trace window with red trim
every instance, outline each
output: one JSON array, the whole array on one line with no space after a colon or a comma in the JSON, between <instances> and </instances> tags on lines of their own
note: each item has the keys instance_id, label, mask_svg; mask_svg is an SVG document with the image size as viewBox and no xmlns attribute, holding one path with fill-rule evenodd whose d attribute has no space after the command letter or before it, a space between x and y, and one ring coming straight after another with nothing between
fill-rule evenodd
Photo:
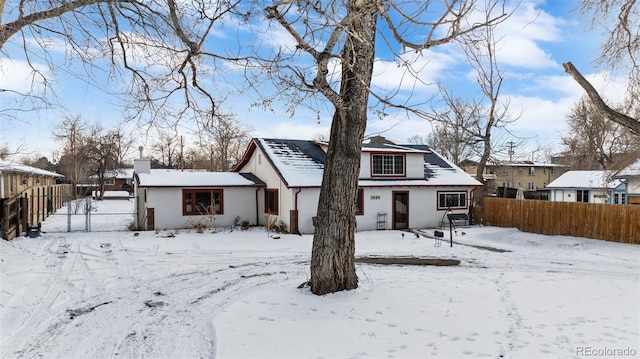
<instances>
[{"instance_id":1,"label":"window with red trim","mask_svg":"<svg viewBox=\"0 0 640 359\"><path fill-rule=\"evenodd\" d=\"M208 215L223 214L223 189L183 189L183 215Z\"/></svg>"},{"instance_id":2,"label":"window with red trim","mask_svg":"<svg viewBox=\"0 0 640 359\"><path fill-rule=\"evenodd\" d=\"M405 163L405 155L373 154L372 155L372 166L371 170L373 175L382 176L403 176L405 173L404 165Z\"/></svg>"},{"instance_id":3,"label":"window with red trim","mask_svg":"<svg viewBox=\"0 0 640 359\"><path fill-rule=\"evenodd\" d=\"M273 214L277 215L279 210L278 201L278 189L265 189L265 213Z\"/></svg>"},{"instance_id":4,"label":"window with red trim","mask_svg":"<svg viewBox=\"0 0 640 359\"><path fill-rule=\"evenodd\" d=\"M356 211L355 215L364 215L364 190L360 187L357 192Z\"/></svg>"}]
</instances>

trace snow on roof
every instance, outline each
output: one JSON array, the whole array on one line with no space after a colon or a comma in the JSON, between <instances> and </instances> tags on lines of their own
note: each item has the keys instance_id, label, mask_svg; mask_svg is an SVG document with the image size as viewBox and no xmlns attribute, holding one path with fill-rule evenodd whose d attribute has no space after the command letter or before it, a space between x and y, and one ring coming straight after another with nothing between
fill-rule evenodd
<instances>
[{"instance_id":1,"label":"snow on roof","mask_svg":"<svg viewBox=\"0 0 640 359\"><path fill-rule=\"evenodd\" d=\"M640 156L635 162L628 166L623 169L616 174L614 178L622 178L636 176L640 176Z\"/></svg>"},{"instance_id":2,"label":"snow on roof","mask_svg":"<svg viewBox=\"0 0 640 359\"><path fill-rule=\"evenodd\" d=\"M317 187L321 185L326 154L316 142L304 140L256 139L256 142L272 163L288 187ZM400 152L422 154L424 158L425 177L416 179L390 179L378 180L368 179L359 181L359 185L364 186L414 185L431 186L437 185L462 186L480 186L481 184L470 175L425 145L398 145L385 143L375 145L375 151L386 150L393 152Z\"/></svg>"},{"instance_id":3,"label":"snow on roof","mask_svg":"<svg viewBox=\"0 0 640 359\"><path fill-rule=\"evenodd\" d=\"M431 155L425 155L425 172L429 180L429 184L434 185L449 185L482 186L482 184L472 176L433 150Z\"/></svg>"},{"instance_id":4,"label":"snow on roof","mask_svg":"<svg viewBox=\"0 0 640 359\"><path fill-rule=\"evenodd\" d=\"M108 172L106 175L107 179L108 178L128 179L133 177L134 169L132 168L118 168L120 169L115 169Z\"/></svg>"},{"instance_id":5,"label":"snow on roof","mask_svg":"<svg viewBox=\"0 0 640 359\"><path fill-rule=\"evenodd\" d=\"M546 186L546 188L590 188L609 189L614 188L620 185L621 181L616 179L611 179L613 172L611 171L606 171L600 170L598 171L569 171L563 174Z\"/></svg>"},{"instance_id":6,"label":"snow on roof","mask_svg":"<svg viewBox=\"0 0 640 359\"><path fill-rule=\"evenodd\" d=\"M137 173L138 180L141 187L211 187L252 186L263 185L255 177L246 174L234 172L218 172L182 171L159 169L152 169L150 173Z\"/></svg>"},{"instance_id":7,"label":"snow on roof","mask_svg":"<svg viewBox=\"0 0 640 359\"><path fill-rule=\"evenodd\" d=\"M0 172L6 171L7 172L26 173L26 174L47 176L52 177L64 177L64 175L58 173L45 170L17 163L4 160L0 160Z\"/></svg>"},{"instance_id":8,"label":"snow on roof","mask_svg":"<svg viewBox=\"0 0 640 359\"><path fill-rule=\"evenodd\" d=\"M363 144L362 149L363 152L380 152L403 153L429 153L430 149L423 150L416 147L412 147L408 146L391 144L386 143L384 144Z\"/></svg>"},{"instance_id":9,"label":"snow on roof","mask_svg":"<svg viewBox=\"0 0 640 359\"><path fill-rule=\"evenodd\" d=\"M105 178L124 179L129 179L133 177L134 173L134 169L132 168L121 168L117 169L109 170L105 173ZM96 175L92 175L88 178L95 179L99 177Z\"/></svg>"},{"instance_id":10,"label":"snow on roof","mask_svg":"<svg viewBox=\"0 0 640 359\"><path fill-rule=\"evenodd\" d=\"M523 161L525 162L511 162L499 163L493 166L512 167L569 167L568 165L549 163Z\"/></svg>"},{"instance_id":11,"label":"snow on roof","mask_svg":"<svg viewBox=\"0 0 640 359\"><path fill-rule=\"evenodd\" d=\"M279 173L285 183L289 187L316 187L321 185L323 175L325 155L326 155L322 149L310 141L302 140L262 139L256 139L257 143Z\"/></svg>"},{"instance_id":12,"label":"snow on roof","mask_svg":"<svg viewBox=\"0 0 640 359\"><path fill-rule=\"evenodd\" d=\"M419 149L425 152L424 157L425 176L428 180L428 185L450 185L473 186L481 186L482 184L473 177L440 154L426 145L405 145L408 147Z\"/></svg>"},{"instance_id":13,"label":"snow on roof","mask_svg":"<svg viewBox=\"0 0 640 359\"><path fill-rule=\"evenodd\" d=\"M103 196L105 198L127 198L130 196L129 192L125 191L104 191ZM93 197L97 197L98 193L97 191L92 191L92 195Z\"/></svg>"}]
</instances>

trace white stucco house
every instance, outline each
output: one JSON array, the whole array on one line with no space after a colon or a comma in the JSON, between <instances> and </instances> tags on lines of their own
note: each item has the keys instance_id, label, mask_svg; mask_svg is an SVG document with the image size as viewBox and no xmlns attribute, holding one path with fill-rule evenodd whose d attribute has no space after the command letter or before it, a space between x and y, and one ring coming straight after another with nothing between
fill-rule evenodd
<instances>
[{"instance_id":1,"label":"white stucco house","mask_svg":"<svg viewBox=\"0 0 640 359\"><path fill-rule=\"evenodd\" d=\"M613 178L619 179L623 182L621 186L623 190L617 195L619 196L616 203L640 205L640 157L635 162L615 174Z\"/></svg>"},{"instance_id":2,"label":"white stucco house","mask_svg":"<svg viewBox=\"0 0 640 359\"><path fill-rule=\"evenodd\" d=\"M134 184L134 195L136 199L135 227L147 230L162 229L192 228L201 225L231 226L237 218L249 220L252 225L257 224L257 213L256 202L257 190L265 185L253 175L244 173L189 171L158 169L150 169L150 159L136 159L135 163Z\"/></svg>"},{"instance_id":3,"label":"white stucco house","mask_svg":"<svg viewBox=\"0 0 640 359\"><path fill-rule=\"evenodd\" d=\"M258 225L275 220L290 232L313 233L313 222L316 212L328 143L319 141L256 138L251 141L241 161L233 168L231 173L209 173L211 181L217 176L227 182L192 182L186 175L164 173L166 184L152 182L157 170L151 170L145 175L136 171L136 191L144 190L138 206L140 221L149 207L154 209L154 225L145 228L170 228L174 225L186 225L188 219L184 208L189 190L198 191L205 188L211 191L212 201L217 203L217 192L223 198L225 219L217 223L231 223L236 215ZM425 145L399 145L380 137L375 137L368 142L363 144L356 216L358 230L425 228L438 226L449 209L454 213L467 213L472 202L473 192L481 183ZM232 210L229 198L234 198Z\"/></svg>"},{"instance_id":4,"label":"white stucco house","mask_svg":"<svg viewBox=\"0 0 640 359\"><path fill-rule=\"evenodd\" d=\"M563 174L555 180L548 184L545 188L551 192L549 198L551 201L568 202L607 203L612 203L613 199L613 193L618 189L622 182L618 179L613 178L613 171L597 170L595 171L569 171Z\"/></svg>"}]
</instances>

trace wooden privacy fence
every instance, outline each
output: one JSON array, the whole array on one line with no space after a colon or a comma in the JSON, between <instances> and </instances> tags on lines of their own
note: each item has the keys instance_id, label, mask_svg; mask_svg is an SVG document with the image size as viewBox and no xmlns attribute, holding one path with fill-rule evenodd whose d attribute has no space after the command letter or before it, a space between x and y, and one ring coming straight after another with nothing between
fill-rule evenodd
<instances>
[{"instance_id":1,"label":"wooden privacy fence","mask_svg":"<svg viewBox=\"0 0 640 359\"><path fill-rule=\"evenodd\" d=\"M485 197L480 211L481 217L481 222L486 225L502 227L516 227L522 231L550 235L564 235L591 238L623 243L640 244L640 206L567 202L527 200Z\"/></svg>"}]
</instances>

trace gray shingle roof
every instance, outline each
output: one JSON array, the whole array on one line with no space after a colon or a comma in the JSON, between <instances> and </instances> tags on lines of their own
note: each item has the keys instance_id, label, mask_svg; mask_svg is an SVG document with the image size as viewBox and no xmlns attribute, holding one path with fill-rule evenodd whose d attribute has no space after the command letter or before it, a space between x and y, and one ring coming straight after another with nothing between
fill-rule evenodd
<instances>
[{"instance_id":1,"label":"gray shingle roof","mask_svg":"<svg viewBox=\"0 0 640 359\"><path fill-rule=\"evenodd\" d=\"M322 148L316 142L305 140L271 139L254 139L254 141L262 151L288 187L318 187L321 183L326 155ZM399 151L410 153L422 153L424 160L424 177L416 179L361 179L361 185L392 185L422 185L453 185L476 186L481 184L468 174L430 149L427 145L399 145L386 141L378 141L374 143L363 144L363 150L372 149Z\"/></svg>"}]
</instances>

